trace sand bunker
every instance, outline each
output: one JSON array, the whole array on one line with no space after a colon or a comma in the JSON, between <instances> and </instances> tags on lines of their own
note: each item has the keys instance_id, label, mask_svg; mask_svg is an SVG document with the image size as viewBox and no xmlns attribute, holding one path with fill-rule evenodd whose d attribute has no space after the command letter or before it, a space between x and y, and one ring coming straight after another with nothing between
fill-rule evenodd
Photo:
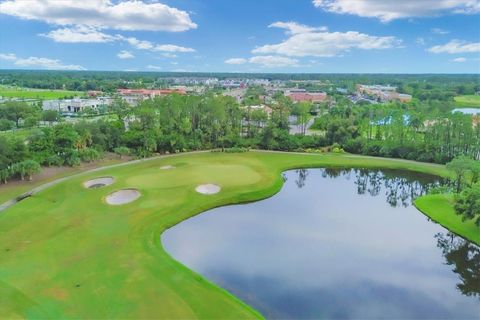
<instances>
[{"instance_id":1,"label":"sand bunker","mask_svg":"<svg viewBox=\"0 0 480 320\"><path fill-rule=\"evenodd\" d=\"M110 185L114 182L114 178L112 177L100 177L102 178L98 178L90 180L87 181L83 184L85 188L97 188L105 186Z\"/></svg>"},{"instance_id":2,"label":"sand bunker","mask_svg":"<svg viewBox=\"0 0 480 320\"><path fill-rule=\"evenodd\" d=\"M134 189L124 189L112 193L108 195L105 199L108 204L113 205L120 205L129 203L134 201L139 198L141 194L138 190Z\"/></svg>"},{"instance_id":3,"label":"sand bunker","mask_svg":"<svg viewBox=\"0 0 480 320\"><path fill-rule=\"evenodd\" d=\"M199 193L209 195L218 193L221 189L221 187L217 185L213 184L205 184L197 186L195 190Z\"/></svg>"},{"instance_id":4,"label":"sand bunker","mask_svg":"<svg viewBox=\"0 0 480 320\"><path fill-rule=\"evenodd\" d=\"M175 167L171 165L167 165L160 167L161 170L165 170L174 169Z\"/></svg>"}]
</instances>

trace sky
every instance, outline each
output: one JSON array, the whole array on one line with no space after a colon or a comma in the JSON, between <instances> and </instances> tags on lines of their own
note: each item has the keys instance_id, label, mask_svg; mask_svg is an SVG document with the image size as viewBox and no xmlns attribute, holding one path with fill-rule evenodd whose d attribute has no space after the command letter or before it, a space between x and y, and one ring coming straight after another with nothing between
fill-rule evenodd
<instances>
[{"instance_id":1,"label":"sky","mask_svg":"<svg viewBox=\"0 0 480 320\"><path fill-rule=\"evenodd\" d=\"M358 73L480 73L480 0L212 0L81 0L0 0L0 69L30 69L209 72Z\"/></svg>"}]
</instances>

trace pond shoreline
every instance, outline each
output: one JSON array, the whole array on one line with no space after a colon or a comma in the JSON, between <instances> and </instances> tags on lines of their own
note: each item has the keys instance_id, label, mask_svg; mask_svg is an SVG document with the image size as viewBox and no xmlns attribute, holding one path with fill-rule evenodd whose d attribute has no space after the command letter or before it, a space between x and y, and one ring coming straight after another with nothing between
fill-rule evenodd
<instances>
[{"instance_id":1,"label":"pond shoreline","mask_svg":"<svg viewBox=\"0 0 480 320\"><path fill-rule=\"evenodd\" d=\"M158 304L150 305L148 314L131 311L130 316L159 317L161 314L166 317L203 318L220 317L262 318L260 314L226 291L205 279L173 259L163 248L157 239L167 229L191 217L213 208L228 205L258 201L275 195L283 186L281 173L288 170L307 168L351 168L396 169L425 173L440 176L449 175L444 166L394 159L389 159L342 154L310 154L255 151L239 154L224 154L203 151L195 153L187 153L146 159L135 163L129 162L71 176L27 199L16 205L9 208L0 218L15 219L16 214L31 215L25 209L43 198L47 198L65 191L64 185L70 188L82 188L81 183L86 179L95 177L94 172L102 171L102 175L114 176L122 187L135 187L124 183L125 177L147 170L151 167L158 169L160 165L175 165L176 170L157 170L171 176L172 182L179 181L178 175L183 171L182 164L205 164L222 166L226 163L241 164L253 172L260 174L261 179L249 186L248 191L227 187L212 198L199 195L192 204L191 198L197 183L193 183L186 197L179 194L173 188L171 196L179 201L178 211L173 211L169 208L163 209L157 206L155 210L148 209L149 214L140 216L136 226L130 233L131 244L124 244L129 248L142 248L149 258L144 262L150 267L140 270L147 281L146 285L168 286L167 296L182 302L171 302L178 307L168 310L158 310ZM86 317L94 315L101 311L92 308L86 311L79 302L70 312ZM135 204L116 209L116 217L134 210ZM88 203L92 206L101 206L88 199L78 199L79 203ZM124 261L116 262L115 254L111 260L112 268ZM57 215L64 213L65 207L60 207L53 213ZM69 305L59 304L59 316L66 313L60 312ZM150 304L143 295L138 304ZM21 310L13 308L11 314L22 314ZM212 174L222 176L222 172L213 169ZM97 192L103 192L102 188L89 192L92 196ZM204 305L217 305L216 311ZM5 231L5 239L14 239ZM173 284L174 279L182 279L180 283ZM40 294L29 291L33 298ZM104 254L114 255L110 249ZM37 252L36 256L41 260L41 252ZM158 269L158 276L151 272ZM227 184L233 182L230 176ZM147 188L146 199L150 196ZM70 200L75 204L75 196ZM102 249L96 248L100 255ZM103 207L98 207L105 211L109 211ZM7 283L9 279L0 279ZM113 318L119 314L110 314ZM49 204L39 202L44 206ZM203 299L198 300L199 294ZM154 264L148 262L153 259ZM190 310L197 310L194 314Z\"/></svg>"}]
</instances>

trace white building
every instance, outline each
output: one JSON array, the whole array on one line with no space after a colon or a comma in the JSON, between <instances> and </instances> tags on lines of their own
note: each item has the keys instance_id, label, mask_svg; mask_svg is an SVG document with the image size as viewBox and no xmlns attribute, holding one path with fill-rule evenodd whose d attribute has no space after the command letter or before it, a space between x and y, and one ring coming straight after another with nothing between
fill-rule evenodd
<instances>
[{"instance_id":1,"label":"white building","mask_svg":"<svg viewBox=\"0 0 480 320\"><path fill-rule=\"evenodd\" d=\"M55 100L49 100L43 101L42 110L53 110L57 111L61 113L73 113L82 112L86 108L90 108L97 111L101 107L110 105L112 102L112 98L108 97L96 97L98 98L84 99L77 98L73 99Z\"/></svg>"}]
</instances>

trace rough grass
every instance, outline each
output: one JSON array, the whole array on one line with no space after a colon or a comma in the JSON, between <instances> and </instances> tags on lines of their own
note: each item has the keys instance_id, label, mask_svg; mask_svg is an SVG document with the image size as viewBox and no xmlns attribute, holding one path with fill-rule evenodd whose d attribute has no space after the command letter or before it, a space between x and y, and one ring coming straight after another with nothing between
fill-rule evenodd
<instances>
[{"instance_id":1,"label":"rough grass","mask_svg":"<svg viewBox=\"0 0 480 320\"><path fill-rule=\"evenodd\" d=\"M260 314L227 292L172 259L161 246L160 235L166 229L192 216L217 206L263 199L279 191L283 183L280 173L287 169L305 167L350 167L404 169L439 175L447 175L443 166L397 160L358 156L325 154L320 155L290 154L270 152L251 152L239 154L203 153L160 158L135 164L112 168L71 178L15 205L0 214L0 312L4 318L24 317L33 318L135 318L230 319L261 318ZM143 196L133 203L121 206L108 206L103 197L121 188L137 188ZM86 189L81 185L86 180L106 175L115 177L115 183L100 189ZM207 196L196 193L194 188L201 183L214 183L222 186L222 191L215 195ZM160 170L163 165L174 165L174 170Z\"/></svg>"},{"instance_id":2,"label":"rough grass","mask_svg":"<svg viewBox=\"0 0 480 320\"><path fill-rule=\"evenodd\" d=\"M6 98L11 98L34 99L57 99L78 96L85 96L84 92L77 91L59 90L45 90L24 88L0 87L0 96Z\"/></svg>"},{"instance_id":3,"label":"rough grass","mask_svg":"<svg viewBox=\"0 0 480 320\"><path fill-rule=\"evenodd\" d=\"M454 99L456 103L457 106L462 107L479 107L480 109L480 95L465 95L461 96L458 96L454 97Z\"/></svg>"},{"instance_id":4,"label":"rough grass","mask_svg":"<svg viewBox=\"0 0 480 320\"><path fill-rule=\"evenodd\" d=\"M429 195L418 198L415 202L415 206L426 215L446 228L460 236L480 245L480 228L476 226L472 220L462 221L462 217L455 213L453 195L438 194L440 195Z\"/></svg>"}]
</instances>

